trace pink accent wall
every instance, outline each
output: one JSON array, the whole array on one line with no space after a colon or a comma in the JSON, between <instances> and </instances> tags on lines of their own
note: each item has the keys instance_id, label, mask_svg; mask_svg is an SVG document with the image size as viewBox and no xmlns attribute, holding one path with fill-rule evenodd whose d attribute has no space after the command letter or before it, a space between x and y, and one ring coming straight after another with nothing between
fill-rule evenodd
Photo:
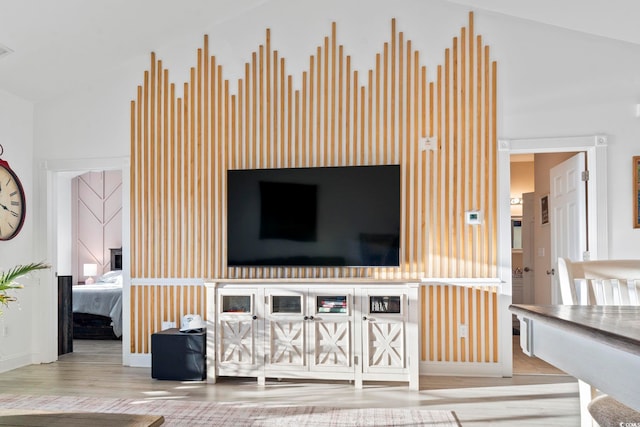
<instances>
[{"instance_id":1,"label":"pink accent wall","mask_svg":"<svg viewBox=\"0 0 640 427\"><path fill-rule=\"evenodd\" d=\"M94 263L98 265L98 276L111 270L109 248L120 248L122 244L122 177L120 171L102 171L100 172L89 172L72 179L72 186L73 246L74 253L73 260L73 267L79 282L84 282L86 278L83 274L83 263Z\"/></svg>"}]
</instances>

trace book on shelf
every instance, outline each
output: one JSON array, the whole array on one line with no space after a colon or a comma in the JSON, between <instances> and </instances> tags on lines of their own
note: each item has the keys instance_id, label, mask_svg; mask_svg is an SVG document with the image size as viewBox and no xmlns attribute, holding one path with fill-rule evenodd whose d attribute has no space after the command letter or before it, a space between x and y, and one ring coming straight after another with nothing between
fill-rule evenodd
<instances>
[{"instance_id":1,"label":"book on shelf","mask_svg":"<svg viewBox=\"0 0 640 427\"><path fill-rule=\"evenodd\" d=\"M346 307L319 307L318 310L319 313L346 313Z\"/></svg>"},{"instance_id":2,"label":"book on shelf","mask_svg":"<svg viewBox=\"0 0 640 427\"><path fill-rule=\"evenodd\" d=\"M346 300L322 300L321 302L321 306L326 307L346 307L347 303Z\"/></svg>"}]
</instances>

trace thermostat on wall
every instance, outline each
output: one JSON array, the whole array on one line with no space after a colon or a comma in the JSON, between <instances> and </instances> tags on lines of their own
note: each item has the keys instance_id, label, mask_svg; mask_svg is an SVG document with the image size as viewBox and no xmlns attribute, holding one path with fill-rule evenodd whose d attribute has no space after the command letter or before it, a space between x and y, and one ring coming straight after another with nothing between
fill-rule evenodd
<instances>
[{"instance_id":1,"label":"thermostat on wall","mask_svg":"<svg viewBox=\"0 0 640 427\"><path fill-rule=\"evenodd\" d=\"M467 224L474 225L481 224L482 222L482 215L481 211L466 211L465 214L465 219Z\"/></svg>"}]
</instances>

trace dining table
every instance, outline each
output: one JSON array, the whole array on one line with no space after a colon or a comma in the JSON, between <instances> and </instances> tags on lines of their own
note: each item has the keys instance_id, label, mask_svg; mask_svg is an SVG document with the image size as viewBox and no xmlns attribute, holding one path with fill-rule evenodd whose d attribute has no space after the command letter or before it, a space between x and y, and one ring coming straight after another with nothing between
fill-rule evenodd
<instances>
[{"instance_id":1,"label":"dining table","mask_svg":"<svg viewBox=\"0 0 640 427\"><path fill-rule=\"evenodd\" d=\"M520 344L524 353L530 356L540 358L570 375L587 383L633 409L640 411L640 306L584 305L535 305L513 304L509 310L519 318L520 328Z\"/></svg>"}]
</instances>

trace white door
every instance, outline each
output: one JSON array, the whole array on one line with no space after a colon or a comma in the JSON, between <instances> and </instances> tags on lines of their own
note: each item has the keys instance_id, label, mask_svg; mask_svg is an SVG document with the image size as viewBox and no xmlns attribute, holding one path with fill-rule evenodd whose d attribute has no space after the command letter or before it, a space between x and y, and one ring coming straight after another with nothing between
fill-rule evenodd
<instances>
[{"instance_id":1,"label":"white door","mask_svg":"<svg viewBox=\"0 0 640 427\"><path fill-rule=\"evenodd\" d=\"M523 284L523 304L534 304L534 294L535 272L533 268L534 262L534 245L535 197L535 193L523 193L522 237L523 274L522 278Z\"/></svg>"},{"instance_id":2,"label":"white door","mask_svg":"<svg viewBox=\"0 0 640 427\"><path fill-rule=\"evenodd\" d=\"M555 273L557 269L557 257L565 257L575 261L581 261L587 249L586 187L586 183L583 179L583 173L586 169L585 154L579 153L569 159L554 167L550 171L550 191L548 209L551 232L551 245L552 303L557 304L561 302L559 287Z\"/></svg>"}]
</instances>

